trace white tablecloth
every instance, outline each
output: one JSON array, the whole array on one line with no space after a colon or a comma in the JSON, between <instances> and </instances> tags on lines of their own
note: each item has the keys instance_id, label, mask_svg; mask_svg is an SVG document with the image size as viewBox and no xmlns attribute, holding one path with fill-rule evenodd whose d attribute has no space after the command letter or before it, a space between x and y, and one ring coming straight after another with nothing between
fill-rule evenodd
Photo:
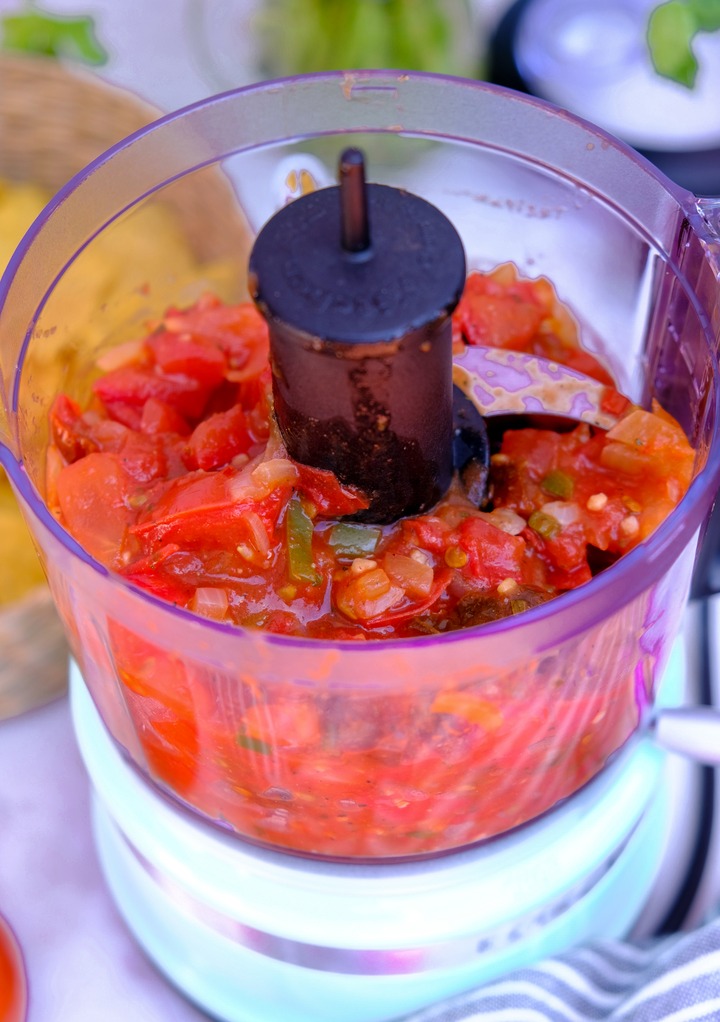
<instances>
[{"instance_id":1,"label":"white tablecloth","mask_svg":"<svg viewBox=\"0 0 720 1022\"><path fill-rule=\"evenodd\" d=\"M46 707L0 723L0 907L22 945L29 977L30 999L29 1022L200 1022L207 1017L190 1005L165 980L139 949L111 901L101 875L90 829L89 785L72 730L68 701L64 697Z\"/></svg>"}]
</instances>

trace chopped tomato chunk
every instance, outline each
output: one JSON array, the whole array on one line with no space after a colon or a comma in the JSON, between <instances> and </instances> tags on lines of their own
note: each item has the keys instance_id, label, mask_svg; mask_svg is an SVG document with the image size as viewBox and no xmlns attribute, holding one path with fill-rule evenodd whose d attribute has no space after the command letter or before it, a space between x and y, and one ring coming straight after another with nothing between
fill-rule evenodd
<instances>
[{"instance_id":1,"label":"chopped tomato chunk","mask_svg":"<svg viewBox=\"0 0 720 1022\"><path fill-rule=\"evenodd\" d=\"M78 542L96 559L106 566L118 566L128 527L136 515L129 501L136 488L136 484L123 465L121 455L109 452L93 452L68 465L59 474L55 482L58 505L64 524Z\"/></svg>"},{"instance_id":2,"label":"chopped tomato chunk","mask_svg":"<svg viewBox=\"0 0 720 1022\"><path fill-rule=\"evenodd\" d=\"M166 331L160 331L148 338L147 344L155 359L156 364L163 374L186 376L196 380L202 387L210 389L219 385L225 377L227 369L227 360L221 348L210 340L184 333L179 334Z\"/></svg>"},{"instance_id":3,"label":"chopped tomato chunk","mask_svg":"<svg viewBox=\"0 0 720 1022\"><path fill-rule=\"evenodd\" d=\"M550 282L543 278L531 281L520 278L512 264L505 264L490 273L472 272L468 277L463 295L453 315L453 334L455 346L460 347L464 344L503 348L532 354L560 363L612 386L612 377L598 359L580 345L577 324L566 308L562 306Z\"/></svg>"},{"instance_id":4,"label":"chopped tomato chunk","mask_svg":"<svg viewBox=\"0 0 720 1022\"><path fill-rule=\"evenodd\" d=\"M199 468L207 471L226 465L236 456L248 450L251 440L247 425L247 418L241 406L236 405L225 411L216 413L204 419L195 428L188 442L185 461L189 469Z\"/></svg>"},{"instance_id":5,"label":"chopped tomato chunk","mask_svg":"<svg viewBox=\"0 0 720 1022\"><path fill-rule=\"evenodd\" d=\"M201 415L208 397L208 390L206 386L189 376L181 375L164 375L155 368L151 369L140 367L124 366L110 372L97 380L94 386L95 393L106 406L125 405L141 409L149 398L156 398L167 404L181 414L195 419Z\"/></svg>"},{"instance_id":6,"label":"chopped tomato chunk","mask_svg":"<svg viewBox=\"0 0 720 1022\"><path fill-rule=\"evenodd\" d=\"M313 504L318 514L341 517L369 507L369 500L356 487L343 485L332 472L304 464L297 463L298 473L297 490Z\"/></svg>"}]
</instances>

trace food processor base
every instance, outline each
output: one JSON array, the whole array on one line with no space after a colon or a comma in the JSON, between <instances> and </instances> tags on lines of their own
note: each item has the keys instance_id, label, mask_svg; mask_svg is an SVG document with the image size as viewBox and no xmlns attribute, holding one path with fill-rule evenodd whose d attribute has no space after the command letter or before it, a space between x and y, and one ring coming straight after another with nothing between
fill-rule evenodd
<instances>
[{"instance_id":1,"label":"food processor base","mask_svg":"<svg viewBox=\"0 0 720 1022\"><path fill-rule=\"evenodd\" d=\"M223 1022L370 1022L392 1019L584 942L628 936L646 910L667 851L672 811L667 757L647 739L633 741L584 789L540 819L478 847L437 858L400 863L353 864L308 859L257 848L202 821L149 786L114 745L98 714L75 664L71 671L71 697L75 731L94 789L93 814L96 843L109 890L135 938L170 981L202 1009ZM683 660L678 654L666 673L662 701L673 704L683 698Z\"/></svg>"},{"instance_id":2,"label":"food processor base","mask_svg":"<svg viewBox=\"0 0 720 1022\"><path fill-rule=\"evenodd\" d=\"M194 912L145 869L102 805L96 801L94 816L95 835L102 865L112 896L138 942L174 985L201 1008L224 1022L338 1022L378 1022L395 1018L491 980L512 969L522 967L587 940L624 937L649 893L645 878L649 875L662 840L662 805L655 805L607 875L559 918L518 937L501 950L455 966L394 975L350 974L305 967L289 961L282 961L243 946L199 920ZM418 911L422 911L422 892L418 893ZM478 905L478 922L482 917L482 907Z\"/></svg>"}]
</instances>

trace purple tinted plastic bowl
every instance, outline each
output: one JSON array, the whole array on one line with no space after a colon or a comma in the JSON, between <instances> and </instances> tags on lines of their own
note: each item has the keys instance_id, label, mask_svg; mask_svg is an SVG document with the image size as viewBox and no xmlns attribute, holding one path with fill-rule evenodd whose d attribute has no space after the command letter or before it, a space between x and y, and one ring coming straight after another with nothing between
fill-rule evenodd
<instances>
[{"instance_id":1,"label":"purple tinted plastic bowl","mask_svg":"<svg viewBox=\"0 0 720 1022\"><path fill-rule=\"evenodd\" d=\"M544 103L475 81L377 71L320 75L258 85L209 99L158 121L105 153L57 194L20 244L0 284L0 330L4 416L0 454L39 548L55 599L89 690L114 740L151 783L175 800L250 841L307 855L344 859L392 859L431 855L471 845L523 824L585 785L642 724L681 625L698 543L718 487L718 242L710 222L717 209L672 184L632 150L596 128ZM462 234L470 266L483 269L511 260L525 276L548 276L584 326L583 336L612 370L622 391L644 405L654 396L681 422L698 453L695 476L686 496L651 537L590 583L520 616L444 635L361 644L289 638L200 619L131 586L92 560L59 525L43 499L48 409L57 391L87 395L89 373L101 347L134 334L175 282L161 264L143 293L84 312L67 300L100 239L111 248L138 206L171 200L182 213L199 173L225 173L234 184L244 225L207 222L207 232L238 230L238 253L279 203L272 176L280 162L332 161L348 138L367 149L371 179L404 186L442 207ZM445 706L449 695L474 706L472 727L460 728ZM263 742L241 743L248 715L262 722ZM227 298L241 295L247 268L240 257ZM174 305L191 294L179 280ZM202 205L202 186L191 197Z\"/></svg>"}]
</instances>

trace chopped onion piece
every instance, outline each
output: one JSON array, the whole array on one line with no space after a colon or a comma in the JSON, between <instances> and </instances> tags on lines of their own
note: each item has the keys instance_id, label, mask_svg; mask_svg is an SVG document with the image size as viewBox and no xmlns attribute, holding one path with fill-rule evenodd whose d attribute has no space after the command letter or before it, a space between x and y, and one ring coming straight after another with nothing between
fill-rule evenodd
<instances>
[{"instance_id":1,"label":"chopped onion piece","mask_svg":"<svg viewBox=\"0 0 720 1022\"><path fill-rule=\"evenodd\" d=\"M225 619L228 608L228 600L227 591L220 587L197 587L190 603L190 609L206 617L219 621Z\"/></svg>"},{"instance_id":2,"label":"chopped onion piece","mask_svg":"<svg viewBox=\"0 0 720 1022\"><path fill-rule=\"evenodd\" d=\"M278 457L267 459L261 453L240 467L240 472L229 481L230 493L233 499L239 502L246 500L261 500L281 486L292 486L298 476L298 470L294 463L286 458Z\"/></svg>"},{"instance_id":3,"label":"chopped onion piece","mask_svg":"<svg viewBox=\"0 0 720 1022\"><path fill-rule=\"evenodd\" d=\"M511 509L509 508L499 508L487 513L482 513L481 516L488 522L507 534L514 535L519 535L527 525L526 520Z\"/></svg>"},{"instance_id":4,"label":"chopped onion piece","mask_svg":"<svg viewBox=\"0 0 720 1022\"><path fill-rule=\"evenodd\" d=\"M117 345L103 352L96 360L96 366L105 373L115 369L145 361L145 354L144 339L134 339Z\"/></svg>"},{"instance_id":5,"label":"chopped onion piece","mask_svg":"<svg viewBox=\"0 0 720 1022\"><path fill-rule=\"evenodd\" d=\"M554 501L543 504L542 508L542 512L553 517L563 528L572 524L578 520L580 516L580 509L577 503L573 502L559 501Z\"/></svg>"},{"instance_id":6,"label":"chopped onion piece","mask_svg":"<svg viewBox=\"0 0 720 1022\"><path fill-rule=\"evenodd\" d=\"M229 492L232 499L238 502L261 499L263 494L252 478L252 472L262 460L262 456L256 456L245 464L236 475L231 478L228 484Z\"/></svg>"},{"instance_id":7,"label":"chopped onion piece","mask_svg":"<svg viewBox=\"0 0 720 1022\"><path fill-rule=\"evenodd\" d=\"M257 513L251 510L246 510L243 516L245 522L249 529L251 543L257 554L260 563L267 563L271 550L271 544L269 535L263 521Z\"/></svg>"},{"instance_id":8,"label":"chopped onion piece","mask_svg":"<svg viewBox=\"0 0 720 1022\"><path fill-rule=\"evenodd\" d=\"M433 567L428 563L423 563L411 556L400 554L388 554L384 560L384 567L389 577L393 582L402 587L405 592L412 597L419 598L427 597L431 591L434 579Z\"/></svg>"},{"instance_id":9,"label":"chopped onion piece","mask_svg":"<svg viewBox=\"0 0 720 1022\"><path fill-rule=\"evenodd\" d=\"M382 614L403 600L405 594L402 588L393 584L384 569L377 567L358 575L352 576L349 584L336 590L334 597L336 608L351 620L367 621Z\"/></svg>"},{"instance_id":10,"label":"chopped onion piece","mask_svg":"<svg viewBox=\"0 0 720 1022\"><path fill-rule=\"evenodd\" d=\"M285 485L291 485L298 479L298 470L295 464L287 458L276 457L261 462L251 470L252 481L261 492L262 496L266 496L278 487Z\"/></svg>"}]
</instances>

